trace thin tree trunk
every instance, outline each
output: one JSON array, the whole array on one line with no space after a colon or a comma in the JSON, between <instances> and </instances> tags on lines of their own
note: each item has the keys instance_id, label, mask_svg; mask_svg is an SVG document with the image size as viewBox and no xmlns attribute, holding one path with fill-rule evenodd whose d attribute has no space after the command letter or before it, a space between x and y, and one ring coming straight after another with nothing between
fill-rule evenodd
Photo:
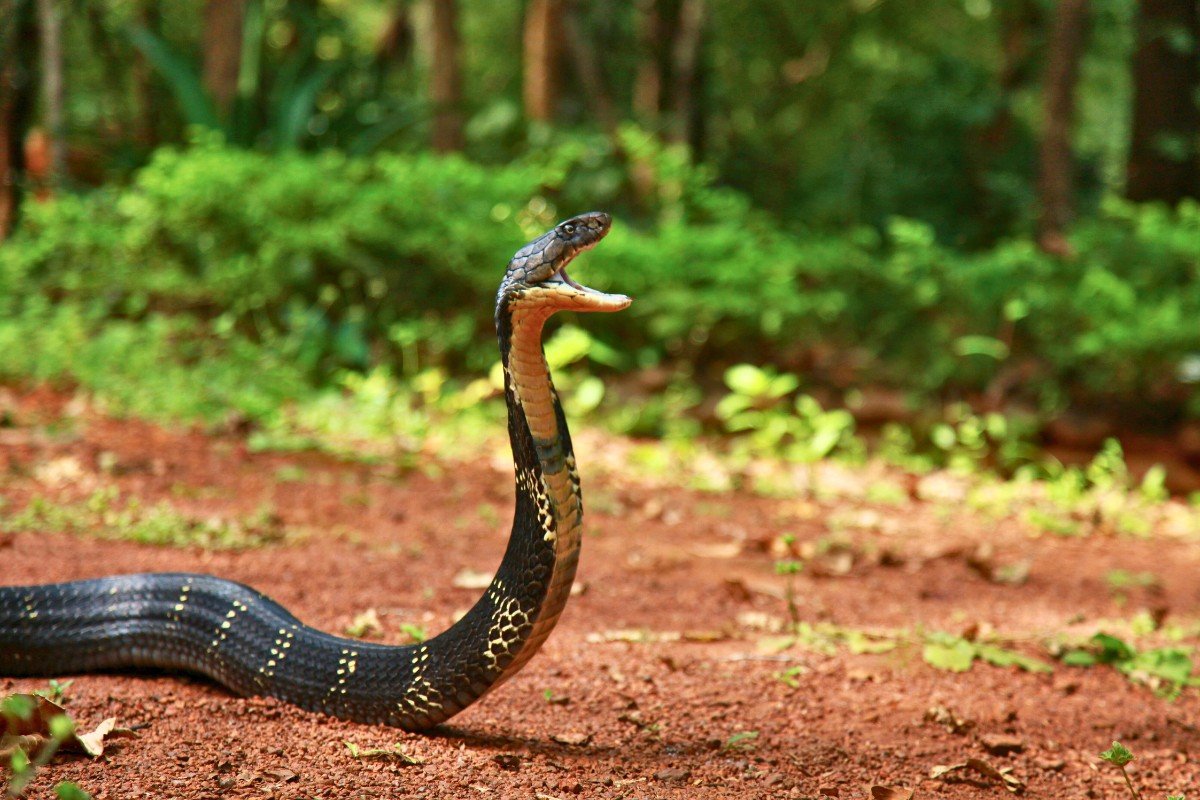
<instances>
[{"instance_id":1,"label":"thin tree trunk","mask_svg":"<svg viewBox=\"0 0 1200 800\"><path fill-rule=\"evenodd\" d=\"M569 6L564 12L562 22L567 49L572 58L575 71L582 85L590 112L602 129L610 135L616 134L618 124L618 119L613 100L604 76L601 63L574 6Z\"/></svg>"},{"instance_id":2,"label":"thin tree trunk","mask_svg":"<svg viewBox=\"0 0 1200 800\"><path fill-rule=\"evenodd\" d=\"M1038 190L1040 205L1036 239L1044 251L1060 255L1069 255L1070 249L1066 239L1066 230L1073 215L1074 171L1071 137L1079 63L1082 52L1088 15L1088 0L1060 0L1055 9L1048 43L1043 105L1044 127L1039 156Z\"/></svg>"},{"instance_id":3,"label":"thin tree trunk","mask_svg":"<svg viewBox=\"0 0 1200 800\"><path fill-rule=\"evenodd\" d=\"M47 154L47 170L43 180L49 190L58 186L65 172L63 56L62 45L62 11L58 0L37 0L40 32L42 92L43 109Z\"/></svg>"},{"instance_id":4,"label":"thin tree trunk","mask_svg":"<svg viewBox=\"0 0 1200 800\"><path fill-rule=\"evenodd\" d=\"M32 66L36 57L37 26L32 3L27 0L0 0L0 107L0 242L10 234L18 222L26 169L24 146L33 111L35 93Z\"/></svg>"},{"instance_id":5,"label":"thin tree trunk","mask_svg":"<svg viewBox=\"0 0 1200 800\"><path fill-rule=\"evenodd\" d=\"M679 23L672 52L672 76L673 82L671 140L678 142L688 142L695 119L698 69L706 11L705 0L682 0L679 12Z\"/></svg>"},{"instance_id":6,"label":"thin tree trunk","mask_svg":"<svg viewBox=\"0 0 1200 800\"><path fill-rule=\"evenodd\" d=\"M1133 60L1134 91L1132 133L1127 170L1127 196L1134 201L1160 200L1173 203L1183 198L1200 196L1200 158L1195 144L1200 133L1200 59L1196 53L1200 43L1200 5L1194 0L1139 0L1138 41Z\"/></svg>"},{"instance_id":7,"label":"thin tree trunk","mask_svg":"<svg viewBox=\"0 0 1200 800\"><path fill-rule=\"evenodd\" d=\"M991 119L979 129L972 132L968 147L971 156L967 176L971 186L972 206L964 211L978 222L978 228L985 243L1011 229L1017 210L1014 204L1006 200L989 178L991 173L1004 167L1012 152L1016 122L1014 107L1017 96L1036 80L1034 41L1044 26L1040 4L1032 0L1011 0L998 6L1001 46L1001 60L997 77L997 104Z\"/></svg>"},{"instance_id":8,"label":"thin tree trunk","mask_svg":"<svg viewBox=\"0 0 1200 800\"><path fill-rule=\"evenodd\" d=\"M206 0L203 12L203 81L208 93L219 113L226 116L230 113L238 87L246 0Z\"/></svg>"},{"instance_id":9,"label":"thin tree trunk","mask_svg":"<svg viewBox=\"0 0 1200 800\"><path fill-rule=\"evenodd\" d=\"M559 66L561 47L561 0L530 0L526 12L524 28L524 69L523 96L526 116L529 120L544 123L552 121L555 115L556 103L560 85Z\"/></svg>"},{"instance_id":10,"label":"thin tree trunk","mask_svg":"<svg viewBox=\"0 0 1200 800\"><path fill-rule=\"evenodd\" d=\"M660 113L662 109L663 75L661 58L663 35L659 0L636 0L636 22L638 62L633 88L632 105L635 118L644 125L657 128Z\"/></svg>"},{"instance_id":11,"label":"thin tree trunk","mask_svg":"<svg viewBox=\"0 0 1200 800\"><path fill-rule=\"evenodd\" d=\"M160 142L157 124L159 98L154 81L154 70L139 49L135 49L132 71L133 110L136 140L145 148L152 149ZM135 14L139 25L158 36L161 32L161 15L156 0L139 0Z\"/></svg>"},{"instance_id":12,"label":"thin tree trunk","mask_svg":"<svg viewBox=\"0 0 1200 800\"><path fill-rule=\"evenodd\" d=\"M464 146L462 80L459 56L459 42L456 0L432 0L432 35L431 99L433 106L433 122L432 145L434 150L441 153L460 151Z\"/></svg>"}]
</instances>

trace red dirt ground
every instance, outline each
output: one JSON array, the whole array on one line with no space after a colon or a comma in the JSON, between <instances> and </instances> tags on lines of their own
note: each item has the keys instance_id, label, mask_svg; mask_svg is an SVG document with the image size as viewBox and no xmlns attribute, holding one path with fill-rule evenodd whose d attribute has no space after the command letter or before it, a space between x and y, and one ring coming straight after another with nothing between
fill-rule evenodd
<instances>
[{"instance_id":1,"label":"red dirt ground","mask_svg":"<svg viewBox=\"0 0 1200 800\"><path fill-rule=\"evenodd\" d=\"M97 760L62 758L39 774L29 796L47 797L54 782L73 779L98 798L494 798L871 797L871 786L905 787L921 798L1007 797L1001 784L974 773L963 783L930 778L931 768L980 758L1019 777L1036 799L1128 797L1118 773L1095 756L1117 738L1137 753L1129 772L1146 800L1200 788L1200 701L1194 689L1170 702L1108 668L1057 667L1050 676L978 664L966 674L943 672L924 664L915 645L876 655L761 648L767 628L787 616L769 542L788 532L803 546L839 530L856 555L822 577L815 569L796 577L800 618L854 628L998 632L1034 655L1049 633L1089 634L1101 619L1127 619L1143 607L1190 624L1200 612L1200 546L1191 540L1033 537L1021 525L917 500L898 507L848 501L825 503L655 488L589 470L589 451L579 448L589 513L577 595L545 648L518 677L431 736L336 721L268 700L238 698L209 683L172 675L78 675L68 691L67 708L84 728L110 716L140 733ZM251 583L317 627L340 633L365 610L375 608L384 626L383 641L404 642L403 624L438 630L474 601L477 590L453 588L459 572L493 570L507 538L512 472L489 459L408 475L319 456L250 453L243 440L111 419L43 390L9 396L10 427L0 430L0 486L11 513L37 494L75 500L108 483L151 504L163 500L197 518L245 516L270 506L289 529L306 531L297 541L238 552L173 549L39 532L0 537L0 582L22 584L149 570L199 570ZM1030 560L1029 578L1021 586L990 583L967 563L981 542L991 543L995 563ZM1162 590L1131 589L1122 605L1104 578L1117 568L1158 575ZM401 744L421 765L354 759L343 742L367 748ZM1019 752L990 754L983 741L999 734L1016 741ZM965 723L956 733L928 715L938 706ZM0 692L40 688L46 681L0 679ZM792 687L778 675L799 668ZM830 524L851 514L863 524Z\"/></svg>"}]
</instances>

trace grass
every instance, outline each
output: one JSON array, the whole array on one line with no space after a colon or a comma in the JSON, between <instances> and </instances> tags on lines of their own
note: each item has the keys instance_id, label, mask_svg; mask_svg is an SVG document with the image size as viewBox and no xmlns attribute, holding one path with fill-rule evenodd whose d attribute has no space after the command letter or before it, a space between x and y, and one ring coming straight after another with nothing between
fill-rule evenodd
<instances>
[{"instance_id":1,"label":"grass","mask_svg":"<svg viewBox=\"0 0 1200 800\"><path fill-rule=\"evenodd\" d=\"M290 535L272 509L264 508L249 516L233 518L202 518L184 513L164 501L146 506L137 497L123 496L114 485L97 489L83 501L57 501L40 495L34 496L22 510L8 514L0 514L0 529L9 532L31 532L52 531L111 540L120 540L168 547L196 547L215 550L235 550L259 547L284 541Z\"/></svg>"}]
</instances>

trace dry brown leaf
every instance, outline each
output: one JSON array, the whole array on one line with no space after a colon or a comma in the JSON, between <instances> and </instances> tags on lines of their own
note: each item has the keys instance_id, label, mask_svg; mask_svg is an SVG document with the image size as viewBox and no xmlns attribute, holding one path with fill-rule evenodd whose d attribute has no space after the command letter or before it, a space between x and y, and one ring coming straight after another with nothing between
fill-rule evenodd
<instances>
[{"instance_id":1,"label":"dry brown leaf","mask_svg":"<svg viewBox=\"0 0 1200 800\"><path fill-rule=\"evenodd\" d=\"M971 720L960 718L955 712L947 707L939 705L928 709L925 714L925 719L944 726L948 732L958 734L970 729L975 723Z\"/></svg>"},{"instance_id":2,"label":"dry brown leaf","mask_svg":"<svg viewBox=\"0 0 1200 800\"><path fill-rule=\"evenodd\" d=\"M279 782L292 782L298 780L299 776L292 770L285 768L277 768L266 770L263 775L271 780Z\"/></svg>"},{"instance_id":3,"label":"dry brown leaf","mask_svg":"<svg viewBox=\"0 0 1200 800\"><path fill-rule=\"evenodd\" d=\"M551 735L552 740L561 744L572 746L584 746L592 739L591 734L576 732L556 734Z\"/></svg>"},{"instance_id":4,"label":"dry brown leaf","mask_svg":"<svg viewBox=\"0 0 1200 800\"><path fill-rule=\"evenodd\" d=\"M744 546L738 542L722 542L720 543L706 543L694 544L687 549L694 555L702 558L721 559L731 559L741 554Z\"/></svg>"},{"instance_id":5,"label":"dry brown leaf","mask_svg":"<svg viewBox=\"0 0 1200 800\"><path fill-rule=\"evenodd\" d=\"M493 578L493 573L481 572L469 569L462 569L452 580L452 585L457 588L477 590L485 589L489 587Z\"/></svg>"},{"instance_id":6,"label":"dry brown leaf","mask_svg":"<svg viewBox=\"0 0 1200 800\"><path fill-rule=\"evenodd\" d=\"M970 770L994 782L1000 783L1009 791L1015 794L1021 794L1025 788L1025 783L1013 774L1011 766L998 769L982 759L971 758L963 763L951 765L939 765L932 768L930 772L930 778L951 781L964 781L978 784L978 780L959 773Z\"/></svg>"},{"instance_id":7,"label":"dry brown leaf","mask_svg":"<svg viewBox=\"0 0 1200 800\"><path fill-rule=\"evenodd\" d=\"M355 616L345 630L347 635L358 638L373 638L383 635L383 626L376 608L370 608Z\"/></svg>"},{"instance_id":8,"label":"dry brown leaf","mask_svg":"<svg viewBox=\"0 0 1200 800\"><path fill-rule=\"evenodd\" d=\"M53 739L50 721L60 716L70 718L64 707L40 695L32 694L13 694L3 699L9 705L14 701L29 706L29 714L23 717L15 714L0 715L0 753L6 752L10 755L16 748L32 754ZM85 733L76 732L61 743L62 750L84 753L92 757L102 756L109 739L137 737L133 731L117 727L115 718L104 719L93 731Z\"/></svg>"},{"instance_id":9,"label":"dry brown leaf","mask_svg":"<svg viewBox=\"0 0 1200 800\"><path fill-rule=\"evenodd\" d=\"M898 787L890 787L879 785L873 785L870 790L872 800L912 800L914 796L913 790L906 789Z\"/></svg>"}]
</instances>

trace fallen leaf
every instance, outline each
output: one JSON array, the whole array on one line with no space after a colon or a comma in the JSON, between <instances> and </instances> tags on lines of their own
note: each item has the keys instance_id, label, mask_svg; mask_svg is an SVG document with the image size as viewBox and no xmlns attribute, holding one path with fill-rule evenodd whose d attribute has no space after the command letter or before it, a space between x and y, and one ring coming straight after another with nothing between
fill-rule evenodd
<instances>
[{"instance_id":1,"label":"fallen leaf","mask_svg":"<svg viewBox=\"0 0 1200 800\"><path fill-rule=\"evenodd\" d=\"M690 771L683 768L671 767L657 771L654 775L655 781L666 782L682 782L688 780L691 775Z\"/></svg>"},{"instance_id":2,"label":"fallen leaf","mask_svg":"<svg viewBox=\"0 0 1200 800\"><path fill-rule=\"evenodd\" d=\"M913 800L914 792L908 789L878 785L874 785L870 789L872 800Z\"/></svg>"},{"instance_id":3,"label":"fallen leaf","mask_svg":"<svg viewBox=\"0 0 1200 800\"><path fill-rule=\"evenodd\" d=\"M457 588L477 590L485 589L489 587L493 578L493 573L480 572L469 569L462 569L452 580L452 585Z\"/></svg>"},{"instance_id":4,"label":"fallen leaf","mask_svg":"<svg viewBox=\"0 0 1200 800\"><path fill-rule=\"evenodd\" d=\"M979 783L978 779L974 779L968 776L957 774L970 770L994 782L999 783L1012 793L1019 794L1025 790L1025 782L1013 775L1011 766L998 769L982 759L971 758L963 763L945 766L941 765L933 767L930 772L930 778L951 781L963 781L971 783Z\"/></svg>"},{"instance_id":5,"label":"fallen leaf","mask_svg":"<svg viewBox=\"0 0 1200 800\"><path fill-rule=\"evenodd\" d=\"M948 732L958 734L974 726L974 721L961 718L952 710L947 707L939 705L928 709L925 714L925 720L945 726Z\"/></svg>"},{"instance_id":6,"label":"fallen leaf","mask_svg":"<svg viewBox=\"0 0 1200 800\"><path fill-rule=\"evenodd\" d=\"M572 746L584 746L592 739L591 734L575 732L570 733L554 734L550 735L552 740L561 744Z\"/></svg>"},{"instance_id":7,"label":"fallen leaf","mask_svg":"<svg viewBox=\"0 0 1200 800\"><path fill-rule=\"evenodd\" d=\"M392 760L404 766L414 766L421 765L425 762L421 759L406 753L401 745L397 744L390 748L377 748L363 749L353 742L346 740L344 744L353 758L362 759Z\"/></svg>"},{"instance_id":8,"label":"fallen leaf","mask_svg":"<svg viewBox=\"0 0 1200 800\"><path fill-rule=\"evenodd\" d=\"M691 545L688 550L696 557L716 559L730 559L740 555L744 546L738 542L723 542L721 543L703 543Z\"/></svg>"},{"instance_id":9,"label":"fallen leaf","mask_svg":"<svg viewBox=\"0 0 1200 800\"><path fill-rule=\"evenodd\" d=\"M263 775L272 780L280 782L292 782L298 780L298 775L289 769L285 768L275 768L264 772Z\"/></svg>"},{"instance_id":10,"label":"fallen leaf","mask_svg":"<svg viewBox=\"0 0 1200 800\"><path fill-rule=\"evenodd\" d=\"M355 616L345 631L347 635L358 638L368 638L380 636L383 632L383 625L375 608L370 608Z\"/></svg>"},{"instance_id":11,"label":"fallen leaf","mask_svg":"<svg viewBox=\"0 0 1200 800\"><path fill-rule=\"evenodd\" d=\"M29 754L35 753L54 739L53 731L58 717L67 720L71 730L70 734L62 739L60 746L63 750L83 753L92 757L102 756L108 739L136 737L136 733L128 729L116 727L116 718L106 719L90 732L81 734L73 729L75 724L62 706L40 695L19 693L5 697L0 703L4 713L0 715L0 753L7 751L9 755L18 748Z\"/></svg>"}]
</instances>

